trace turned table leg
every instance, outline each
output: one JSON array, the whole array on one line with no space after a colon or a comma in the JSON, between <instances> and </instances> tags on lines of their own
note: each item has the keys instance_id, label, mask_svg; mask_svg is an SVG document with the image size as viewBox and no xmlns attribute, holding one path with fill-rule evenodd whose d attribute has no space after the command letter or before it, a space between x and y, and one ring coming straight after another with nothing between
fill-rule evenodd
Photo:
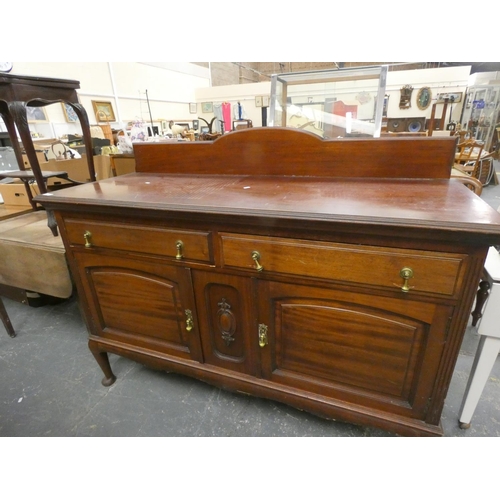
<instances>
[{"instance_id":1,"label":"turned table leg","mask_svg":"<svg viewBox=\"0 0 500 500\"><path fill-rule=\"evenodd\" d=\"M102 351L97 348L89 341L89 347L94 357L99 365L105 376L102 380L102 385L106 387L110 386L116 381L116 377L113 373L109 361L108 353Z\"/></svg>"},{"instance_id":2,"label":"turned table leg","mask_svg":"<svg viewBox=\"0 0 500 500\"><path fill-rule=\"evenodd\" d=\"M488 281L482 281L479 286L479 289L476 296L476 305L474 310L471 314L473 319L472 326L476 326L477 322L482 316L482 312L484 304L488 296L490 288L490 285Z\"/></svg>"},{"instance_id":3,"label":"turned table leg","mask_svg":"<svg viewBox=\"0 0 500 500\"><path fill-rule=\"evenodd\" d=\"M15 338L16 334L11 322L4 305L2 300L0 297L0 316L3 323L10 337Z\"/></svg>"}]
</instances>

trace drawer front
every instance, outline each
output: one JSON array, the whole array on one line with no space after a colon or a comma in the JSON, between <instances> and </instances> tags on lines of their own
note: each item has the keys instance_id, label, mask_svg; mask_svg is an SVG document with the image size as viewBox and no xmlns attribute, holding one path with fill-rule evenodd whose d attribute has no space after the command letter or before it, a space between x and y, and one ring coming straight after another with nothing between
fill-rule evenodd
<instances>
[{"instance_id":1,"label":"drawer front","mask_svg":"<svg viewBox=\"0 0 500 500\"><path fill-rule=\"evenodd\" d=\"M222 256L223 266L257 271L262 266L261 272L274 272L375 286L398 288L404 291L428 292L452 296L455 292L463 274L465 255L357 245L350 245L279 238L245 236L225 233L221 235ZM412 276L407 279L400 274Z\"/></svg>"},{"instance_id":2,"label":"drawer front","mask_svg":"<svg viewBox=\"0 0 500 500\"><path fill-rule=\"evenodd\" d=\"M98 222L67 218L65 221L66 233L71 244L85 246L92 248L103 248L138 253L143 253L172 258L180 261L187 260L192 261L213 262L212 254L211 234L207 232L192 231L127 224L120 224L109 222Z\"/></svg>"}]
</instances>

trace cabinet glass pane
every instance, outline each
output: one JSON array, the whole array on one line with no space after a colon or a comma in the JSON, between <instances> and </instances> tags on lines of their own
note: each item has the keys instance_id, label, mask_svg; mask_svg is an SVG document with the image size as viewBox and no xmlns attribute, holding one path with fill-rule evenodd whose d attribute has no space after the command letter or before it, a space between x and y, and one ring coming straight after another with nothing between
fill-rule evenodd
<instances>
[{"instance_id":1,"label":"cabinet glass pane","mask_svg":"<svg viewBox=\"0 0 500 500\"><path fill-rule=\"evenodd\" d=\"M269 125L296 128L306 130L325 138L366 136L375 137L380 136L387 70L386 66L362 68L278 74L272 76L271 87L271 101Z\"/></svg>"}]
</instances>

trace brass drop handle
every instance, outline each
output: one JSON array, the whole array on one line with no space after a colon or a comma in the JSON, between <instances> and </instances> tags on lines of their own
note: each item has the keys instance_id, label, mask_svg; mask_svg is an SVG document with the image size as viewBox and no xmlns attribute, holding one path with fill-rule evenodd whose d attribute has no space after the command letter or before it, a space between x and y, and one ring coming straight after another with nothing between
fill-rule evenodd
<instances>
[{"instance_id":1,"label":"brass drop handle","mask_svg":"<svg viewBox=\"0 0 500 500\"><path fill-rule=\"evenodd\" d=\"M192 311L188 309L185 310L186 320L186 331L190 332L193 329L194 325L193 317L192 315Z\"/></svg>"},{"instance_id":2,"label":"brass drop handle","mask_svg":"<svg viewBox=\"0 0 500 500\"><path fill-rule=\"evenodd\" d=\"M255 269L260 272L261 271L265 268L260 264L259 260L261 259L261 256L259 252L257 251L252 251L251 256L255 263Z\"/></svg>"},{"instance_id":3,"label":"brass drop handle","mask_svg":"<svg viewBox=\"0 0 500 500\"><path fill-rule=\"evenodd\" d=\"M258 337L259 335L259 345L261 348L265 347L268 343L268 337L267 333L268 329L267 325L263 324L259 324Z\"/></svg>"},{"instance_id":4,"label":"brass drop handle","mask_svg":"<svg viewBox=\"0 0 500 500\"><path fill-rule=\"evenodd\" d=\"M91 239L92 235L90 231L85 231L83 235L85 242L85 247L87 248L91 248L92 246L92 244Z\"/></svg>"},{"instance_id":5,"label":"brass drop handle","mask_svg":"<svg viewBox=\"0 0 500 500\"><path fill-rule=\"evenodd\" d=\"M400 277L404 280L403 285L400 289L404 292L408 292L412 287L410 287L408 283L410 278L411 279L414 275L414 273L412 269L408 267L405 267L401 269L400 273Z\"/></svg>"},{"instance_id":6,"label":"brass drop handle","mask_svg":"<svg viewBox=\"0 0 500 500\"><path fill-rule=\"evenodd\" d=\"M176 243L176 259L179 260L183 259L183 242L180 240L179 239Z\"/></svg>"}]
</instances>

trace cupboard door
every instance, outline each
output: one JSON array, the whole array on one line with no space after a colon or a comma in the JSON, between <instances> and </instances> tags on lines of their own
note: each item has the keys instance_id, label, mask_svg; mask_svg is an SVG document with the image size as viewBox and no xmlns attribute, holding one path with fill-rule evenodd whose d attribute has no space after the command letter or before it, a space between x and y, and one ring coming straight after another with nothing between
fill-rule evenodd
<instances>
[{"instance_id":1,"label":"cupboard door","mask_svg":"<svg viewBox=\"0 0 500 500\"><path fill-rule=\"evenodd\" d=\"M189 269L141 260L75 252L85 297L92 314L93 322L91 326L95 335L132 345L188 359L202 360L190 273Z\"/></svg>"},{"instance_id":2,"label":"cupboard door","mask_svg":"<svg viewBox=\"0 0 500 500\"><path fill-rule=\"evenodd\" d=\"M261 350L263 376L273 381L341 400L391 411L414 418L424 418L445 342L448 319L452 313L451 307L416 301L407 298L399 299L262 281L258 284L260 301L259 322L267 327L268 342Z\"/></svg>"},{"instance_id":3,"label":"cupboard door","mask_svg":"<svg viewBox=\"0 0 500 500\"><path fill-rule=\"evenodd\" d=\"M257 360L257 338L252 334L256 327L256 318L252 311L252 280L243 277L193 270L193 280L197 305L204 361L209 364L248 374L256 375L259 370Z\"/></svg>"}]
</instances>

